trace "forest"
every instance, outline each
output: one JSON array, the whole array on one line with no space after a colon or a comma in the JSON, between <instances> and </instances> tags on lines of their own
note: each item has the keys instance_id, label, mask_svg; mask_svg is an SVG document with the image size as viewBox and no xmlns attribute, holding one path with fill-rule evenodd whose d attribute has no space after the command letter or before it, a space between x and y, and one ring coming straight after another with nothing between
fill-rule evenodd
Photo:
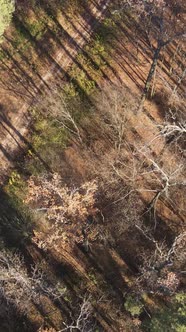
<instances>
[{"instance_id":1,"label":"forest","mask_svg":"<svg viewBox=\"0 0 186 332\"><path fill-rule=\"evenodd\" d=\"M182 0L0 0L0 328L1 332L186 332L186 214L185 205L186 183L186 113L185 109L186 93L186 2Z\"/></svg>"}]
</instances>

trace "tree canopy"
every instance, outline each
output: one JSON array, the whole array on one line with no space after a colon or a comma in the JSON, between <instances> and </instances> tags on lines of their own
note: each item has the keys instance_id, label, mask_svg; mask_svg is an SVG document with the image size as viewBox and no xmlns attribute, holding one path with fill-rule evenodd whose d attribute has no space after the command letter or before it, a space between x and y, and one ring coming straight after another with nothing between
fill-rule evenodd
<instances>
[{"instance_id":1,"label":"tree canopy","mask_svg":"<svg viewBox=\"0 0 186 332\"><path fill-rule=\"evenodd\" d=\"M14 12L15 8L15 1L13 0L0 0L0 38L1 38L6 28L9 24L11 20L13 12Z\"/></svg>"}]
</instances>

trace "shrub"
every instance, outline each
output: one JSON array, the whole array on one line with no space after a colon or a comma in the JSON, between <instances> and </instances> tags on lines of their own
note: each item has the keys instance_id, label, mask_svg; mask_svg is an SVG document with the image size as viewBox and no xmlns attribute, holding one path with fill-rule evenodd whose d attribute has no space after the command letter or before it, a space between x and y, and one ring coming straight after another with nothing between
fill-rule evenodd
<instances>
[{"instance_id":1,"label":"shrub","mask_svg":"<svg viewBox=\"0 0 186 332\"><path fill-rule=\"evenodd\" d=\"M132 296L129 295L126 300L124 306L127 311L130 312L131 316L136 317L134 316L138 316L142 313L143 309L143 304L137 299Z\"/></svg>"},{"instance_id":2,"label":"shrub","mask_svg":"<svg viewBox=\"0 0 186 332\"><path fill-rule=\"evenodd\" d=\"M177 293L179 294L175 295L169 307L167 307L167 306L155 313L150 322L150 323L145 326L145 331L158 332L162 331L179 332L186 332L186 294L182 293Z\"/></svg>"},{"instance_id":3,"label":"shrub","mask_svg":"<svg viewBox=\"0 0 186 332\"><path fill-rule=\"evenodd\" d=\"M1 8L0 15L0 38L1 38L6 28L10 23L12 16L13 13L15 9L15 4L13 0L0 0L0 10Z\"/></svg>"}]
</instances>

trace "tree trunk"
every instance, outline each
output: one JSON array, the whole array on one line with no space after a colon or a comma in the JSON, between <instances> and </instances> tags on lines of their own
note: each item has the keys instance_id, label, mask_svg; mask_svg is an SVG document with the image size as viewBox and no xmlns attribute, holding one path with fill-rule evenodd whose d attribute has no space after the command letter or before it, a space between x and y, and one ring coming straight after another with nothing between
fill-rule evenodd
<instances>
[{"instance_id":1,"label":"tree trunk","mask_svg":"<svg viewBox=\"0 0 186 332\"><path fill-rule=\"evenodd\" d=\"M144 90L142 96L140 105L139 110L141 110L143 106L145 100L150 87L151 82L154 75L154 74L157 64L161 50L163 46L163 43L160 41L158 41L157 48L155 49L153 58L151 66L146 80Z\"/></svg>"},{"instance_id":2,"label":"tree trunk","mask_svg":"<svg viewBox=\"0 0 186 332\"><path fill-rule=\"evenodd\" d=\"M152 62L148 75L145 85L144 92L145 96L147 94L150 87L150 84L152 80L156 67L158 59L159 59L159 55L162 47L161 42L157 47L154 53L153 61Z\"/></svg>"},{"instance_id":3,"label":"tree trunk","mask_svg":"<svg viewBox=\"0 0 186 332\"><path fill-rule=\"evenodd\" d=\"M182 81L185 77L186 73L186 68L185 68L182 73L182 74L179 78L176 85L175 86L172 92L171 96L173 96L176 92Z\"/></svg>"}]
</instances>

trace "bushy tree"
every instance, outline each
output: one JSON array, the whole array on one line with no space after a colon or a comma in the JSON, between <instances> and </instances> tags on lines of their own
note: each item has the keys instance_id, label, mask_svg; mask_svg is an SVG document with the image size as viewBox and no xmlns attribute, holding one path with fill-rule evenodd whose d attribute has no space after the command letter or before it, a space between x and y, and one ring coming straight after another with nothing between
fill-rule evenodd
<instances>
[{"instance_id":1,"label":"bushy tree","mask_svg":"<svg viewBox=\"0 0 186 332\"><path fill-rule=\"evenodd\" d=\"M96 201L96 195L98 188L96 181L90 181L85 183L80 187L71 189L64 185L63 184L62 179L59 174L55 173L51 176L47 175L40 177L30 177L28 181L28 194L24 202L28 204L35 209L35 211L43 213L49 222L48 234L43 236L40 232L34 231L35 237L33 240L39 247L45 250L51 248L58 250L58 244L61 245L62 241L67 244L72 242L73 238L76 242L76 234L78 234L78 229L81 230L87 223L88 216L92 216L98 211L95 205ZM86 238L85 234L83 238Z\"/></svg>"},{"instance_id":2,"label":"bushy tree","mask_svg":"<svg viewBox=\"0 0 186 332\"><path fill-rule=\"evenodd\" d=\"M9 24L11 20L13 12L14 12L15 8L15 1L13 0L0 0L0 38L1 38L6 28Z\"/></svg>"}]
</instances>

